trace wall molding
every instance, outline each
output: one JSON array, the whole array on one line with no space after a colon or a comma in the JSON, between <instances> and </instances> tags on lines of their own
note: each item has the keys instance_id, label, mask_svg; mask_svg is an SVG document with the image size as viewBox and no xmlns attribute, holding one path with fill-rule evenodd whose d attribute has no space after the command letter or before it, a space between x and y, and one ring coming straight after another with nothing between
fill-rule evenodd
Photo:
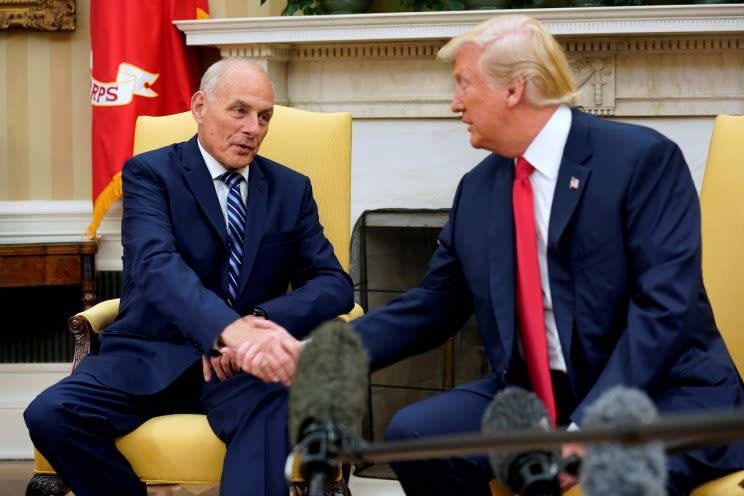
<instances>
[{"instance_id":1,"label":"wall molding","mask_svg":"<svg viewBox=\"0 0 744 496\"><path fill-rule=\"evenodd\" d=\"M600 52L623 53L632 52L655 53L663 53L667 52L678 53L713 52L722 51L744 51L744 35L708 35L704 36L687 37L679 36L630 37L619 39L562 39L561 43L567 53L580 52Z\"/></svg>"},{"instance_id":2,"label":"wall molding","mask_svg":"<svg viewBox=\"0 0 744 496\"><path fill-rule=\"evenodd\" d=\"M0 459L29 459L33 457L33 448L22 415L25 409L40 392L69 374L71 369L71 363L22 363L20 364L0 364L0 435L4 441L0 445Z\"/></svg>"},{"instance_id":3,"label":"wall molding","mask_svg":"<svg viewBox=\"0 0 744 496\"><path fill-rule=\"evenodd\" d=\"M444 40L425 41L404 41L384 42L376 41L353 43L330 43L283 45L256 45L222 46L224 56L256 58L270 58L274 60L307 60L368 59L372 58L387 59L435 58L439 49L445 44ZM625 37L621 38L561 38L559 41L568 55L578 52L626 53L631 52L654 53L685 53L729 51L744 51L744 35L705 34L692 37L676 35Z\"/></svg>"},{"instance_id":4,"label":"wall molding","mask_svg":"<svg viewBox=\"0 0 744 496\"><path fill-rule=\"evenodd\" d=\"M32 200L28 201L0 201L0 244L31 242L42 240L55 240L84 239L86 231L92 217L92 205L90 201L47 201ZM121 208L118 202L108 213L98 229L99 245L96 257L96 270L121 270L121 256L122 252L120 228L121 220Z\"/></svg>"},{"instance_id":5,"label":"wall molding","mask_svg":"<svg viewBox=\"0 0 744 496\"><path fill-rule=\"evenodd\" d=\"M291 46L277 45L257 45L255 46L245 46L229 47L224 51L223 56L230 57L240 57L264 59L269 58L276 61L285 61L289 59L293 52Z\"/></svg>"},{"instance_id":6,"label":"wall molding","mask_svg":"<svg viewBox=\"0 0 744 496\"><path fill-rule=\"evenodd\" d=\"M325 44L309 46L297 46L292 49L291 54L292 58L300 60L345 59L361 58L366 59L376 58L381 59L402 59L421 58L429 60L435 58L438 51L444 43L440 41L434 42L402 42L394 44L368 43L352 45L338 44Z\"/></svg>"}]
</instances>

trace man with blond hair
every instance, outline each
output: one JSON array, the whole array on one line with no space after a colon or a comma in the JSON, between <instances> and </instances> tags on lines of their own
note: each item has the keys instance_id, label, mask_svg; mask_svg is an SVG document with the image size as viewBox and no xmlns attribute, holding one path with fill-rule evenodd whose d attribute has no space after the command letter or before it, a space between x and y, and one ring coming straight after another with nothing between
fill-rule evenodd
<instances>
[{"instance_id":1,"label":"man with blond hair","mask_svg":"<svg viewBox=\"0 0 744 496\"><path fill-rule=\"evenodd\" d=\"M499 16L450 41L439 53L441 59L454 62L455 93L450 107L468 127L471 145L494 152L462 178L427 273L420 285L353 323L369 351L374 369L438 345L454 334L474 311L492 372L481 379L401 409L390 422L385 438L395 440L479 431L482 414L496 393L510 384L533 389L556 424L581 426L585 409L603 392L616 385L637 387L648 393L662 414L741 405L743 387L715 324L701 276L700 212L696 191L682 153L673 142L652 129L599 119L574 109L576 86L562 48L539 22L527 16ZM484 456L399 463L392 465L408 495L489 495L488 482L494 476ZM699 483L744 467L744 450L740 443L669 457L669 495L686 495Z\"/></svg>"}]
</instances>

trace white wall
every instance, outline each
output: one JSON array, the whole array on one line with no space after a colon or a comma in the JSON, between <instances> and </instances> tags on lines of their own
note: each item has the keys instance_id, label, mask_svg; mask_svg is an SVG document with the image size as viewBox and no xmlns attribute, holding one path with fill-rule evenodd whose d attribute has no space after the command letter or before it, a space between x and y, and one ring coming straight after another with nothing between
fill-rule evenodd
<instances>
[{"instance_id":1,"label":"white wall","mask_svg":"<svg viewBox=\"0 0 744 496\"><path fill-rule=\"evenodd\" d=\"M351 210L352 227L364 210L384 208L450 208L459 178L486 156L486 152L471 148L465 125L454 119L355 119L353 125L352 205ZM708 117L616 119L653 127L679 144L690 167L698 191L702 180L712 127L713 119Z\"/></svg>"}]
</instances>

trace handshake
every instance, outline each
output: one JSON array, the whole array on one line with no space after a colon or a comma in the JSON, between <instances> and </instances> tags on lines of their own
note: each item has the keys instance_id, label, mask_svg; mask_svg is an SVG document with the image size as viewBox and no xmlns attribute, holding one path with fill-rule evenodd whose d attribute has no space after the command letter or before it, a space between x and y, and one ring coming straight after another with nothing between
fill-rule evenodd
<instances>
[{"instance_id":1,"label":"handshake","mask_svg":"<svg viewBox=\"0 0 744 496\"><path fill-rule=\"evenodd\" d=\"M220 354L208 358L203 356L202 365L205 382L211 380L213 370L219 380L225 380L242 371L253 375L267 382L280 382L287 386L292 384L302 343L292 336L286 329L271 321L259 316L249 315L234 321L225 328L220 335L217 346Z\"/></svg>"}]
</instances>

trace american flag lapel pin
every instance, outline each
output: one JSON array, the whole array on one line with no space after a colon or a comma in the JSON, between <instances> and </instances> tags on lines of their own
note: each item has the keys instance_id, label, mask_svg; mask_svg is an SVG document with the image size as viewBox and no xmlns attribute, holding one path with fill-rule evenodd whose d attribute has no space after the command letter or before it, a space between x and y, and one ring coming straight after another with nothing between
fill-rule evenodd
<instances>
[{"instance_id":1,"label":"american flag lapel pin","mask_svg":"<svg viewBox=\"0 0 744 496\"><path fill-rule=\"evenodd\" d=\"M580 182L579 179L573 176L572 176L569 183L569 189L573 190L577 190L579 187Z\"/></svg>"}]
</instances>

